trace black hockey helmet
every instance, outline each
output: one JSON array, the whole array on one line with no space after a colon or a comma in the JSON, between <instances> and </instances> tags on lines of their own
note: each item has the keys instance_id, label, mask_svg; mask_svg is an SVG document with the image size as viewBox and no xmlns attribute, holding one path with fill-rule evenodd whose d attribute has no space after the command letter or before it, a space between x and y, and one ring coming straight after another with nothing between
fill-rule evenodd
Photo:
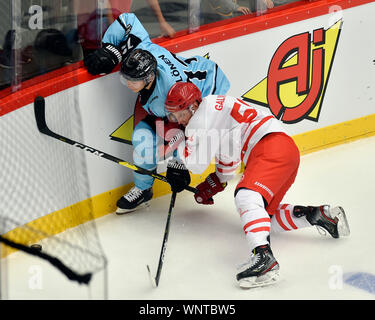
<instances>
[{"instance_id":1,"label":"black hockey helmet","mask_svg":"<svg viewBox=\"0 0 375 320\"><path fill-rule=\"evenodd\" d=\"M121 67L120 74L123 77L127 80L132 81L136 81L145 80L147 85L151 80L151 75L155 75L156 73L157 62L154 56L149 52L145 50L140 49L136 49L131 52L126 58L123 62Z\"/></svg>"}]
</instances>

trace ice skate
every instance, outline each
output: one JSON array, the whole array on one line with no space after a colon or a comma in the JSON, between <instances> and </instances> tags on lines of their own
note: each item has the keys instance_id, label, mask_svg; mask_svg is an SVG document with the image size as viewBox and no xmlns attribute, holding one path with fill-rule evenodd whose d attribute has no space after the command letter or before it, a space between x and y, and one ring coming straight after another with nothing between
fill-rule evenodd
<instances>
[{"instance_id":1,"label":"ice skate","mask_svg":"<svg viewBox=\"0 0 375 320\"><path fill-rule=\"evenodd\" d=\"M306 219L308 220L310 224L317 226L318 230L323 229L323 232L327 231L333 238L338 238L350 235L350 231L348 223L344 209L340 206L332 208L328 205L323 205L318 207L308 207L311 211L306 215Z\"/></svg>"},{"instance_id":2,"label":"ice skate","mask_svg":"<svg viewBox=\"0 0 375 320\"><path fill-rule=\"evenodd\" d=\"M270 285L276 283L279 277L279 265L274 257L269 245L263 245L255 248L250 258L247 262L240 266L239 271L236 277L240 287L243 288L251 288Z\"/></svg>"},{"instance_id":3,"label":"ice skate","mask_svg":"<svg viewBox=\"0 0 375 320\"><path fill-rule=\"evenodd\" d=\"M139 209L144 208L149 206L149 200L151 200L153 196L152 188L144 190L142 190L134 186L127 194L122 197L117 201L117 205L116 214L120 215L134 211Z\"/></svg>"}]
</instances>

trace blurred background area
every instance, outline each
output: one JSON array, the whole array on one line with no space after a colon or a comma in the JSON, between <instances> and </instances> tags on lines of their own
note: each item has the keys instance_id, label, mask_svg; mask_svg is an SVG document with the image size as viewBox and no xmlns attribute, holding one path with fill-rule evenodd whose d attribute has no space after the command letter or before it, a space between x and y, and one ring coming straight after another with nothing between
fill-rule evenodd
<instances>
[{"instance_id":1,"label":"blurred background area","mask_svg":"<svg viewBox=\"0 0 375 320\"><path fill-rule=\"evenodd\" d=\"M282 9L291 2L298 2L303 3L307 0L158 0L48 0L1 0L0 17L0 98L18 90L22 87L22 82L43 74L72 65L82 60L84 56L100 47L102 43L102 38L109 25L122 13L129 12L135 13L153 39L163 36L170 37L176 37L197 31L201 28L220 21L225 24L241 16L247 19L266 14L271 11Z\"/></svg>"}]
</instances>

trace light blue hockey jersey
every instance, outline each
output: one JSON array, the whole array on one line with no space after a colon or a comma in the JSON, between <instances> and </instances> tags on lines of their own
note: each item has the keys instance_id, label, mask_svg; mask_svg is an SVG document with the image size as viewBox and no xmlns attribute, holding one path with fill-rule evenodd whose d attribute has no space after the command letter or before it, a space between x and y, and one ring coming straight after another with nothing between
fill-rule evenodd
<instances>
[{"instance_id":1,"label":"light blue hockey jersey","mask_svg":"<svg viewBox=\"0 0 375 320\"><path fill-rule=\"evenodd\" d=\"M157 74L155 87L148 100L142 105L149 114L153 114L159 117L166 117L164 105L166 97L171 86L175 83L181 81L189 81L194 83L201 91L203 97L213 94L220 95L224 95L229 89L230 85L229 81L223 72L215 62L200 56L196 56L189 58L185 58L175 55L164 48L152 42L147 32L134 14L130 13L122 13L117 20L113 22L107 30L103 38L103 43L110 43L121 49L123 56L125 56L132 50L136 48L146 50L153 54L157 61Z\"/></svg>"}]
</instances>

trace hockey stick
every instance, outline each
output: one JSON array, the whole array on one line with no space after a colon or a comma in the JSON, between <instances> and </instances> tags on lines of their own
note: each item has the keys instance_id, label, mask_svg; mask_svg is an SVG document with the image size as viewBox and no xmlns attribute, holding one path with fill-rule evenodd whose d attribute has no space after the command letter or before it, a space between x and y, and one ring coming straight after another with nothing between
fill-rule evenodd
<instances>
[{"instance_id":1,"label":"hockey stick","mask_svg":"<svg viewBox=\"0 0 375 320\"><path fill-rule=\"evenodd\" d=\"M168 239L170 226L170 222L172 210L174 206L177 193L173 191L171 198L170 206L169 208L167 220L164 233L164 236L161 249L158 266L156 275L154 278L151 274L150 268L147 264L147 268L153 287L155 288L158 286L161 272L164 260L165 250L166 252L166 247Z\"/></svg>"},{"instance_id":2,"label":"hockey stick","mask_svg":"<svg viewBox=\"0 0 375 320\"><path fill-rule=\"evenodd\" d=\"M168 179L164 176L142 168L121 159L96 149L70 139L66 137L60 135L50 130L47 125L45 117L45 102L44 98L39 96L35 98L34 103L34 111L38 130L42 133L83 150L87 151L95 155L117 163L130 169L142 174L149 175L159 180L169 183ZM185 189L196 194L197 190L195 188L188 186Z\"/></svg>"},{"instance_id":3,"label":"hockey stick","mask_svg":"<svg viewBox=\"0 0 375 320\"><path fill-rule=\"evenodd\" d=\"M59 259L48 254L41 252L37 249L23 245L7 239L0 235L0 241L6 245L11 247L25 252L32 255L37 256L49 262L64 274L71 280L80 283L89 284L92 277L92 273L79 274L67 266Z\"/></svg>"}]
</instances>

